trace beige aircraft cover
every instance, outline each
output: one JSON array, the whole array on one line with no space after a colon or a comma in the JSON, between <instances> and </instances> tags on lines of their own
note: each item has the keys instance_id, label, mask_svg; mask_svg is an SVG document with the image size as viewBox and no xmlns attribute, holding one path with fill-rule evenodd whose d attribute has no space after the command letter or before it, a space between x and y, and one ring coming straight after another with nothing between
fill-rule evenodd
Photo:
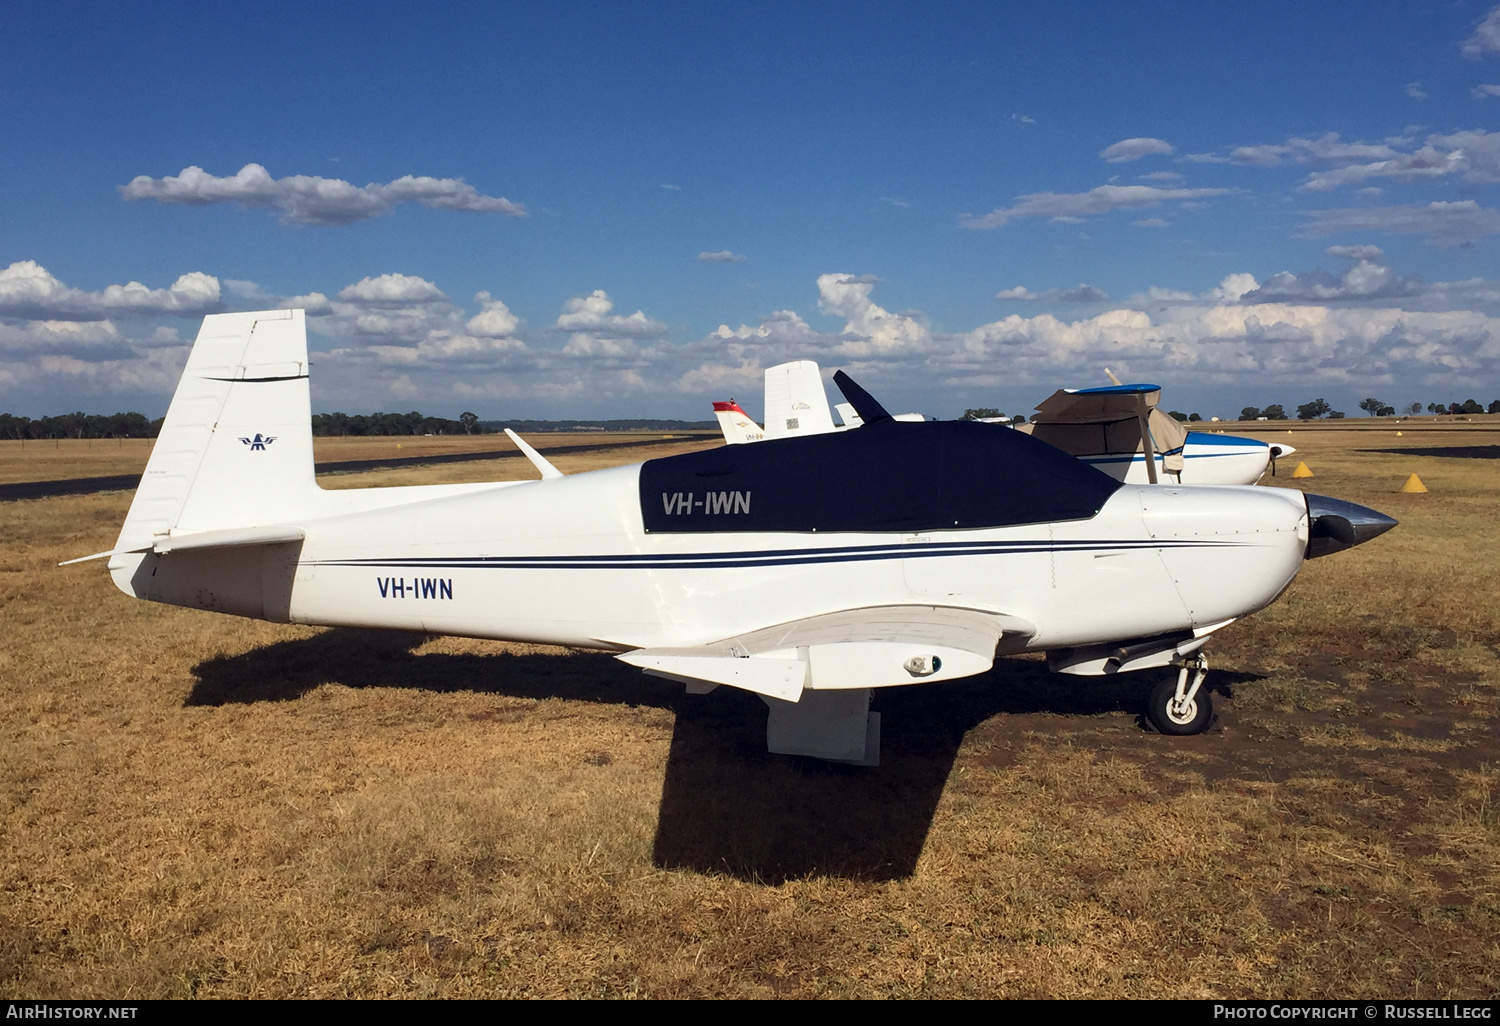
<instances>
[{"instance_id":1,"label":"beige aircraft cover","mask_svg":"<svg viewBox=\"0 0 1500 1026\"><path fill-rule=\"evenodd\" d=\"M1076 456L1143 452L1139 417L1145 416L1155 452L1170 453L1184 445L1189 431L1183 424L1159 410L1160 390L1131 393L1080 393L1059 390L1035 407L1039 411L1031 423L1025 426L1034 436Z\"/></svg>"}]
</instances>

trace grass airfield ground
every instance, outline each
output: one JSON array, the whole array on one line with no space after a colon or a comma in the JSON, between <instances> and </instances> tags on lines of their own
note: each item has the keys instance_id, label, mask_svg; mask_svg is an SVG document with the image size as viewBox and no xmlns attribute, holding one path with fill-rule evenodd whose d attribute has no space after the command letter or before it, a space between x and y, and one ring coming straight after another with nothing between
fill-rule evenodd
<instances>
[{"instance_id":1,"label":"grass airfield ground","mask_svg":"<svg viewBox=\"0 0 1500 1026\"><path fill-rule=\"evenodd\" d=\"M7 997L630 996L1494 997L1500 989L1500 548L1496 544L1496 461L1368 452L1402 446L1483 446L1498 438L1483 421L1426 428L1416 423L1267 428L1299 448L1274 481L1370 505L1401 519L1401 527L1359 549L1311 562L1276 605L1226 629L1209 646L1219 723L1209 734L1177 740L1143 732L1136 721L1144 682L1048 676L1038 659L1010 659L971 681L876 692L884 727L881 768L853 769L765 754L763 704L726 688L698 698L601 655L461 639L273 625L127 600L97 564L53 565L112 545L129 492L0 503L0 838L0 993ZM523 460L333 476L328 487L533 476ZM557 459L565 472L669 454L668 446ZM55 471L0 448L0 481L52 479ZM398 455L327 448L401 441L319 440L319 460ZM1415 471L1432 491L1424 496L1394 492ZM98 461L75 477L130 471ZM1300 458L1317 477L1286 477Z\"/></svg>"}]
</instances>

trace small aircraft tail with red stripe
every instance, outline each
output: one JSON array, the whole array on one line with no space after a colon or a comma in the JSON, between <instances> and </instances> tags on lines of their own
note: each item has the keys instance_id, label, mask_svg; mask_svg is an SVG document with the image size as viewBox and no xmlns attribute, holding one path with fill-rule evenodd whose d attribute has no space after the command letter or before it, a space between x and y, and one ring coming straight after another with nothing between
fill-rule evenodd
<instances>
[{"instance_id":1,"label":"small aircraft tail with red stripe","mask_svg":"<svg viewBox=\"0 0 1500 1026\"><path fill-rule=\"evenodd\" d=\"M765 437L765 431L745 413L733 399L726 402L714 401L713 407L727 444L739 444L760 441Z\"/></svg>"}]
</instances>

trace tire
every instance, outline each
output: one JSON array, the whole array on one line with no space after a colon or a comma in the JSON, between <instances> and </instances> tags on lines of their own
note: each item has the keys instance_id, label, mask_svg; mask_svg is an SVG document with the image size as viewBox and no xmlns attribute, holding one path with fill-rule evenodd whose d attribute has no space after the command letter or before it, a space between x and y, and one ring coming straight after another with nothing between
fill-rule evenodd
<instances>
[{"instance_id":1,"label":"tire","mask_svg":"<svg viewBox=\"0 0 1500 1026\"><path fill-rule=\"evenodd\" d=\"M1206 685L1199 689L1188 709L1186 717L1174 714L1171 709L1176 693L1176 674L1172 673L1161 680L1150 692L1146 713L1147 719L1159 732L1166 735L1183 736L1201 733L1209 727L1213 719L1211 696Z\"/></svg>"}]
</instances>

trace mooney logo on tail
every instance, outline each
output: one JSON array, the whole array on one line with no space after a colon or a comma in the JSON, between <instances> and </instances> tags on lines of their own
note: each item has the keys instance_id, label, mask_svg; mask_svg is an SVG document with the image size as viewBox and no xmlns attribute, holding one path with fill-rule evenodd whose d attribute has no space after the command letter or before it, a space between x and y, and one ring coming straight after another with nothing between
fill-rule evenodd
<instances>
[{"instance_id":1,"label":"mooney logo on tail","mask_svg":"<svg viewBox=\"0 0 1500 1026\"><path fill-rule=\"evenodd\" d=\"M276 440L276 436L264 436L257 432L253 437L240 437L240 441L249 446L251 451L263 451L272 443Z\"/></svg>"}]
</instances>

